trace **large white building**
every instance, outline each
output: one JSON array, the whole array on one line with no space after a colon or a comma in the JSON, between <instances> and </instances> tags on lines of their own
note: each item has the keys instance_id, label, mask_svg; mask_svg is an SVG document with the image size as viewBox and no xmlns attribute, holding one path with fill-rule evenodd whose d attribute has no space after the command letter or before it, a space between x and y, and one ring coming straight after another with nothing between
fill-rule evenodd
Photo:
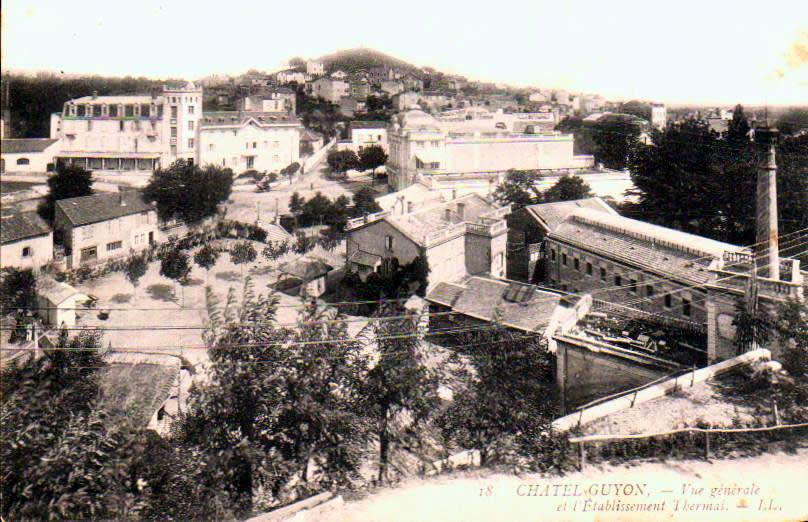
<instances>
[{"instance_id":1,"label":"large white building","mask_svg":"<svg viewBox=\"0 0 808 522\"><path fill-rule=\"evenodd\" d=\"M507 122L500 122L496 118L488 120L461 120L441 121L419 109L395 115L388 131L389 159L386 167L392 189L400 190L414 183L420 178L450 178L458 180L477 177L497 178L510 169L557 171L573 171L592 168L595 164L592 156L577 156L573 154L573 135L554 132L545 134L527 134L509 129Z\"/></svg>"},{"instance_id":2,"label":"large white building","mask_svg":"<svg viewBox=\"0 0 808 522\"><path fill-rule=\"evenodd\" d=\"M228 112L206 112L200 121L198 158L201 165L214 165L231 169L236 173L254 169L259 171L276 172L299 160L299 147L301 134L304 130L299 120L293 115L287 113L227 111Z\"/></svg>"},{"instance_id":3,"label":"large white building","mask_svg":"<svg viewBox=\"0 0 808 522\"><path fill-rule=\"evenodd\" d=\"M665 105L660 103L652 103L651 106L652 113L651 114L651 123L653 127L660 129L664 129L666 126L666 122L667 118Z\"/></svg>"},{"instance_id":4,"label":"large white building","mask_svg":"<svg viewBox=\"0 0 808 522\"><path fill-rule=\"evenodd\" d=\"M56 158L97 171L150 171L159 166L166 166L178 159L196 160L198 121L202 112L202 88L189 83L182 87L164 87L161 92L148 95L100 96L94 95L70 100L64 104L63 112L51 114L50 138L61 141L61 149Z\"/></svg>"},{"instance_id":5,"label":"large white building","mask_svg":"<svg viewBox=\"0 0 808 522\"><path fill-rule=\"evenodd\" d=\"M335 104L339 103L341 98L350 94L350 84L344 81L328 77L323 77L314 81L307 85L310 94L317 97Z\"/></svg>"}]
</instances>

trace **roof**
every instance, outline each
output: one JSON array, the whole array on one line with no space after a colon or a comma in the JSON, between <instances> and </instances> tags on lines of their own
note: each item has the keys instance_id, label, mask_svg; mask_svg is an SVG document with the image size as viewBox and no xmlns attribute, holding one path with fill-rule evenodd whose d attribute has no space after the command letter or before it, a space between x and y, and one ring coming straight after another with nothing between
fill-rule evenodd
<instances>
[{"instance_id":1,"label":"roof","mask_svg":"<svg viewBox=\"0 0 808 522\"><path fill-rule=\"evenodd\" d=\"M381 263L382 257L378 255L358 250L350 257L349 261L360 265L369 267L374 268Z\"/></svg>"},{"instance_id":2,"label":"roof","mask_svg":"<svg viewBox=\"0 0 808 522\"><path fill-rule=\"evenodd\" d=\"M376 200L377 204L384 210L394 210L403 203L403 208L398 209L399 212L405 208L408 201L416 205L421 205L427 202L433 203L439 200L441 195L439 191L432 190L424 185L420 182L417 182L399 191L390 193L380 196Z\"/></svg>"},{"instance_id":3,"label":"roof","mask_svg":"<svg viewBox=\"0 0 808 522\"><path fill-rule=\"evenodd\" d=\"M205 127L242 125L251 119L262 125L298 125L300 122L296 117L285 112L242 111L205 111L199 121L200 126Z\"/></svg>"},{"instance_id":4,"label":"roof","mask_svg":"<svg viewBox=\"0 0 808 522\"><path fill-rule=\"evenodd\" d=\"M143 103L152 103L153 99L150 94L131 94L127 95L94 96L86 96L70 100L68 103L73 104L84 104L92 102L98 103L109 104Z\"/></svg>"},{"instance_id":5,"label":"roof","mask_svg":"<svg viewBox=\"0 0 808 522\"><path fill-rule=\"evenodd\" d=\"M300 259L280 267L279 270L283 273L305 281L312 280L327 274L333 267L319 260L307 259Z\"/></svg>"},{"instance_id":6,"label":"roof","mask_svg":"<svg viewBox=\"0 0 808 522\"><path fill-rule=\"evenodd\" d=\"M440 202L408 214L396 216L390 216L385 219L397 226L400 230L418 243L422 243L425 236L432 233L445 230L447 226L467 222L473 222L483 215L493 211L500 207L475 193L471 193L447 202ZM458 213L458 203L464 204L462 220ZM446 220L446 209L450 210L450 222Z\"/></svg>"},{"instance_id":7,"label":"roof","mask_svg":"<svg viewBox=\"0 0 808 522\"><path fill-rule=\"evenodd\" d=\"M309 129L305 129L301 136L300 141L317 141L323 139L322 135L316 132Z\"/></svg>"},{"instance_id":8,"label":"roof","mask_svg":"<svg viewBox=\"0 0 808 522\"><path fill-rule=\"evenodd\" d=\"M547 326L562 297L557 294L543 291L534 286L508 281L472 276L460 284L440 283L426 296L427 301L448 306L460 314L488 321L498 320L503 325L525 331L534 332Z\"/></svg>"},{"instance_id":9,"label":"roof","mask_svg":"<svg viewBox=\"0 0 808 522\"><path fill-rule=\"evenodd\" d=\"M161 364L145 363L128 364L122 363L111 363L101 370L99 385L102 391L103 403L112 414L110 420L115 421L125 416L134 421L136 425L146 427L154 414L172 393L179 369L179 365L171 366Z\"/></svg>"},{"instance_id":10,"label":"roof","mask_svg":"<svg viewBox=\"0 0 808 522\"><path fill-rule=\"evenodd\" d=\"M710 280L710 273L707 268L713 259L722 257L724 252L742 252L744 248L644 222L589 209L578 209L549 233L548 238L576 245L584 250L609 257L646 270L704 285Z\"/></svg>"},{"instance_id":11,"label":"roof","mask_svg":"<svg viewBox=\"0 0 808 522\"><path fill-rule=\"evenodd\" d=\"M707 122L710 129L716 132L721 133L727 132L729 128L729 121L719 118L708 118Z\"/></svg>"},{"instance_id":12,"label":"roof","mask_svg":"<svg viewBox=\"0 0 808 522\"><path fill-rule=\"evenodd\" d=\"M69 284L63 282L59 282L49 277L42 277L37 283L37 294L41 297L45 298L56 307L71 297L83 294Z\"/></svg>"},{"instance_id":13,"label":"roof","mask_svg":"<svg viewBox=\"0 0 808 522\"><path fill-rule=\"evenodd\" d=\"M593 197L584 199L531 205L526 207L528 215L533 217L548 231L553 229L567 217L580 208L587 208L608 213L614 215L618 215L617 212L599 197Z\"/></svg>"},{"instance_id":14,"label":"roof","mask_svg":"<svg viewBox=\"0 0 808 522\"><path fill-rule=\"evenodd\" d=\"M351 125L351 129L386 129L388 123L384 121L352 121L350 125Z\"/></svg>"},{"instance_id":15,"label":"roof","mask_svg":"<svg viewBox=\"0 0 808 522\"><path fill-rule=\"evenodd\" d=\"M445 155L442 150L433 148L425 148L427 149L417 150L415 153L416 158L422 162L428 164L434 162L440 163L445 159Z\"/></svg>"},{"instance_id":16,"label":"roof","mask_svg":"<svg viewBox=\"0 0 808 522\"><path fill-rule=\"evenodd\" d=\"M120 217L153 210L153 207L144 201L139 190L114 193L102 193L86 196L61 200L57 201L56 207L60 208L73 226L77 226L104 221Z\"/></svg>"},{"instance_id":17,"label":"roof","mask_svg":"<svg viewBox=\"0 0 808 522\"><path fill-rule=\"evenodd\" d=\"M0 220L0 243L5 244L24 239L48 234L51 230L48 224L38 215L36 211L29 211L27 212L17 212L3 215L2 220Z\"/></svg>"},{"instance_id":18,"label":"roof","mask_svg":"<svg viewBox=\"0 0 808 522\"><path fill-rule=\"evenodd\" d=\"M57 139L35 138L29 139L3 139L0 143L0 149L3 154L30 153L37 153L45 151L49 147L58 141Z\"/></svg>"}]
</instances>

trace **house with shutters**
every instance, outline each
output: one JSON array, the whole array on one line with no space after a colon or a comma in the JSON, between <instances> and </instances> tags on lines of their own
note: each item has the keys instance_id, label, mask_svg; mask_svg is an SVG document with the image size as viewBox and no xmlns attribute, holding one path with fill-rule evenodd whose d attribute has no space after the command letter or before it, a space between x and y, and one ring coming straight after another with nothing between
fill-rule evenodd
<instances>
[{"instance_id":1,"label":"house with shutters","mask_svg":"<svg viewBox=\"0 0 808 522\"><path fill-rule=\"evenodd\" d=\"M505 277L505 255L507 226L504 217L510 210L476 194L469 194L455 199L445 199L419 204L411 201L393 205L392 209L347 221L347 269L358 274L363 280L372 272L382 273L390 266L408 264L420 255L426 259L430 270L428 290L441 282L455 282L469 275L489 275L495 278Z\"/></svg>"},{"instance_id":2,"label":"house with shutters","mask_svg":"<svg viewBox=\"0 0 808 522\"><path fill-rule=\"evenodd\" d=\"M142 195L138 190L114 193L103 193L57 201L55 210L54 229L61 237L67 257L68 268L99 263L145 249L159 241L159 232L156 208L143 200Z\"/></svg>"}]
</instances>

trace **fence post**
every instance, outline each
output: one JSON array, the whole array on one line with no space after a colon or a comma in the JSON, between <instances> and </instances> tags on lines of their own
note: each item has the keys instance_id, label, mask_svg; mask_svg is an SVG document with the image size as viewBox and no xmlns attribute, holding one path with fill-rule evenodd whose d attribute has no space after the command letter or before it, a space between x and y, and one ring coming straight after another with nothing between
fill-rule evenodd
<instances>
[{"instance_id":1,"label":"fence post","mask_svg":"<svg viewBox=\"0 0 808 522\"><path fill-rule=\"evenodd\" d=\"M579 471L583 471L584 470L586 461L585 442L581 441L579 443L578 441L579 449Z\"/></svg>"},{"instance_id":2,"label":"fence post","mask_svg":"<svg viewBox=\"0 0 808 522\"><path fill-rule=\"evenodd\" d=\"M705 431L705 459L709 461L710 453L710 446L709 431Z\"/></svg>"},{"instance_id":3,"label":"fence post","mask_svg":"<svg viewBox=\"0 0 808 522\"><path fill-rule=\"evenodd\" d=\"M779 426L780 424L780 418L776 400L774 400L773 403L774 409L774 413L775 425Z\"/></svg>"},{"instance_id":4,"label":"fence post","mask_svg":"<svg viewBox=\"0 0 808 522\"><path fill-rule=\"evenodd\" d=\"M694 381L695 377L696 366L694 362L692 369L691 378L691 387L695 386L694 385Z\"/></svg>"}]
</instances>

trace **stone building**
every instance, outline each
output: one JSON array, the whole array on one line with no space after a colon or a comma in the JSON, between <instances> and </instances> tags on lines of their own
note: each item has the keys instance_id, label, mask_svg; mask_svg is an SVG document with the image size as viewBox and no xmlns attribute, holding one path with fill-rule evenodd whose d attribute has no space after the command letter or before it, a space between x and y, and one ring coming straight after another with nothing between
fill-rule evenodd
<instances>
[{"instance_id":1,"label":"stone building","mask_svg":"<svg viewBox=\"0 0 808 522\"><path fill-rule=\"evenodd\" d=\"M14 267L20 269L36 269L50 262L53 258L53 234L51 229L45 221L34 211L21 212L11 209L3 209L0 218L0 267Z\"/></svg>"}]
</instances>

